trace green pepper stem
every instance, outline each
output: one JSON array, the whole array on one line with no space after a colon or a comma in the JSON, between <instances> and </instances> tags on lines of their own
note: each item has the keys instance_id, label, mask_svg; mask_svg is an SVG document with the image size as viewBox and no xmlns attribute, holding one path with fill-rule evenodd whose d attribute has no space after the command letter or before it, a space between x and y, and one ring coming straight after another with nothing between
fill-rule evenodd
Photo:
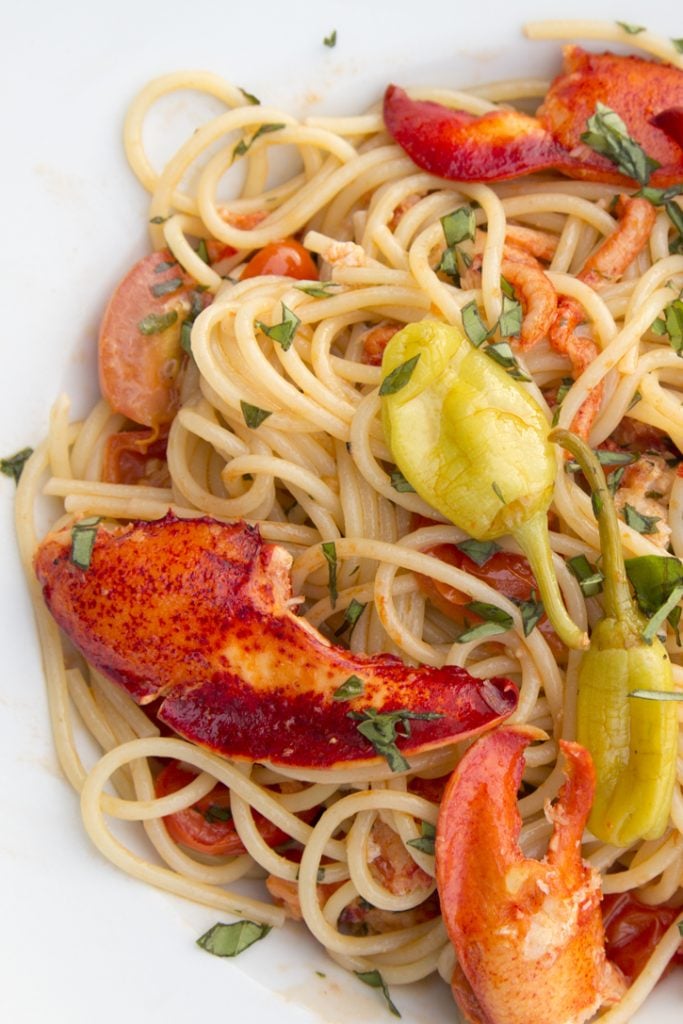
<instances>
[{"instance_id":1,"label":"green pepper stem","mask_svg":"<svg viewBox=\"0 0 683 1024\"><path fill-rule=\"evenodd\" d=\"M566 430L558 428L550 432L549 439L570 452L578 463L589 485L593 498L593 509L598 522L604 574L604 603L606 615L624 623L633 623L635 611L626 573L620 535L619 523L613 499L608 487L603 469L593 450L578 436Z\"/></svg>"},{"instance_id":2,"label":"green pepper stem","mask_svg":"<svg viewBox=\"0 0 683 1024\"><path fill-rule=\"evenodd\" d=\"M571 648L582 649L588 645L588 637L571 618L565 606L552 562L552 553L548 534L547 515L545 511L537 514L512 533L528 559L537 582L546 613L557 634L565 645Z\"/></svg>"}]
</instances>

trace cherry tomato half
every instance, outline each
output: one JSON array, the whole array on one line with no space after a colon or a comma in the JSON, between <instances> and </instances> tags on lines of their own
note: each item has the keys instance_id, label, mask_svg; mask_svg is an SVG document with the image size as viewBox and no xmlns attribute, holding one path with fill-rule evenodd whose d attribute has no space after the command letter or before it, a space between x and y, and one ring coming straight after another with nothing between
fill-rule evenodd
<instances>
[{"instance_id":1,"label":"cherry tomato half","mask_svg":"<svg viewBox=\"0 0 683 1024\"><path fill-rule=\"evenodd\" d=\"M630 893L607 894L602 901L602 911L605 934L605 946L608 957L622 970L629 984L639 975L660 939L681 911L667 906L651 906L642 903ZM672 962L683 965L683 942Z\"/></svg>"},{"instance_id":2,"label":"cherry tomato half","mask_svg":"<svg viewBox=\"0 0 683 1024\"><path fill-rule=\"evenodd\" d=\"M271 243L255 253L247 263L241 275L241 280L258 276L273 275L289 277L301 280L318 280L318 270L310 254L299 242L292 238L287 238L283 240Z\"/></svg>"}]
</instances>

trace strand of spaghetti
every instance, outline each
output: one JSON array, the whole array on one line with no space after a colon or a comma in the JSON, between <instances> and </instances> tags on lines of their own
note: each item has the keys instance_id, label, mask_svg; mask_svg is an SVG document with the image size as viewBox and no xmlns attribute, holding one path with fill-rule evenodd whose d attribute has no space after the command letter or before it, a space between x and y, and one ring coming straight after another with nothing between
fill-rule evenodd
<instances>
[{"instance_id":1,"label":"strand of spaghetti","mask_svg":"<svg viewBox=\"0 0 683 1024\"><path fill-rule=\"evenodd\" d=\"M658 57L678 67L683 66L680 53L675 46L673 41L642 28L635 33L629 31L617 21L603 21L583 20L544 20L527 23L524 28L525 33L530 40L546 40L579 38L596 39L607 42L612 41L628 45Z\"/></svg>"},{"instance_id":2,"label":"strand of spaghetti","mask_svg":"<svg viewBox=\"0 0 683 1024\"><path fill-rule=\"evenodd\" d=\"M603 889L605 893L615 893L624 892L645 884L658 876L662 871L679 858L683 841L683 837L677 832L669 835L663 842L659 843L656 852L639 863L634 867L621 871L612 872L603 878Z\"/></svg>"},{"instance_id":3,"label":"strand of spaghetti","mask_svg":"<svg viewBox=\"0 0 683 1024\"><path fill-rule=\"evenodd\" d=\"M371 831L377 818L377 811L357 811L347 835L348 870L357 892L360 897L379 909L394 912L411 909L419 905L435 891L435 883L432 879L431 884L412 887L406 879L406 892L395 893L377 881L371 871L368 844L372 842ZM430 824L436 826L437 810L432 804ZM390 850L382 852L384 857L388 857ZM399 836L397 842L403 846Z\"/></svg>"},{"instance_id":4,"label":"strand of spaghetti","mask_svg":"<svg viewBox=\"0 0 683 1024\"><path fill-rule=\"evenodd\" d=\"M70 477L52 476L46 483L43 490L43 494L62 497L86 495L104 499L113 498L124 500L133 500L150 501L169 504L173 497L173 493L170 488L162 488L140 485L130 485L81 480Z\"/></svg>"}]
</instances>

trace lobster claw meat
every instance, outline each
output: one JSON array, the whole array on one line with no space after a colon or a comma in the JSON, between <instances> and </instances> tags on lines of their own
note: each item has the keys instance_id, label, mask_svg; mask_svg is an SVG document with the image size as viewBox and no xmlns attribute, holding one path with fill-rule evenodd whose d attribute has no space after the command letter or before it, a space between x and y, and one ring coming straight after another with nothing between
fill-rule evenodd
<instances>
[{"instance_id":1,"label":"lobster claw meat","mask_svg":"<svg viewBox=\"0 0 683 1024\"><path fill-rule=\"evenodd\" d=\"M594 789L594 771L589 753L577 744L560 741L567 764L567 778L554 805L546 810L555 827L543 860L525 858L518 844L521 822L516 800L523 770L523 753L536 731L522 727L503 727L477 741L464 756L448 783L441 806L436 835L436 874L444 921L459 960L452 981L453 994L466 1019L477 1024L580 1024L592 1016L603 1003L617 1002L625 988L623 977L605 955L598 874L581 859L580 844Z\"/></svg>"},{"instance_id":2,"label":"lobster claw meat","mask_svg":"<svg viewBox=\"0 0 683 1024\"><path fill-rule=\"evenodd\" d=\"M384 117L388 131L420 168L450 180L496 181L551 168L575 178L624 184L634 183L617 170L612 162L580 139L599 102L615 111L625 123L628 133L659 166L651 176L651 185L673 185L683 178L683 157L681 121L683 102L683 70L639 57L589 53L576 46L564 47L564 70L553 82L535 118L510 109L501 109L477 116L432 102L411 100L403 90L390 84L384 97Z\"/></svg>"},{"instance_id":3,"label":"lobster claw meat","mask_svg":"<svg viewBox=\"0 0 683 1024\"><path fill-rule=\"evenodd\" d=\"M187 739L227 757L311 769L327 769L353 762L377 762L381 756L398 758L448 744L498 723L516 708L517 688L507 679L476 680L458 666L412 668L393 655L357 655L332 644L294 612L289 573L291 557L284 548L263 541L257 529L242 522L224 524L207 518L179 519L170 514L160 521L109 528L99 525L87 569L72 563L70 530L50 534L38 549L34 565L48 608L74 645L96 669L123 687L140 705L160 700L157 717Z\"/></svg>"}]
</instances>

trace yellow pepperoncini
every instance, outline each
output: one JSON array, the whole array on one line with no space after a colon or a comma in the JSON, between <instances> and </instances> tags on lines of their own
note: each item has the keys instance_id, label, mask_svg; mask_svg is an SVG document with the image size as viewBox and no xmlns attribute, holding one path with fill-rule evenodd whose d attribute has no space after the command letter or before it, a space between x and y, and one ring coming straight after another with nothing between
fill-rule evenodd
<instances>
[{"instance_id":1,"label":"yellow pepperoncini","mask_svg":"<svg viewBox=\"0 0 683 1024\"><path fill-rule=\"evenodd\" d=\"M583 656L578 679L577 740L591 752L596 770L596 790L588 827L597 838L618 846L628 846L640 839L656 839L667 829L675 781L678 734L678 714L676 704L665 698L674 691L670 659L664 645L653 635L632 599L628 583L614 503L597 457L577 436L558 429L549 436L573 455L592 489L594 510L599 524L606 616L593 628L589 650Z\"/></svg>"},{"instance_id":2,"label":"yellow pepperoncini","mask_svg":"<svg viewBox=\"0 0 683 1024\"><path fill-rule=\"evenodd\" d=\"M385 435L399 470L422 498L477 540L490 540L507 533L513 534L531 563L547 615L561 639L570 647L586 647L587 637L571 619L563 602L552 563L547 524L547 511L552 498L556 466L547 420L532 396L497 363L473 345L457 327L434 321L424 321L406 326L389 341L383 356L382 411Z\"/></svg>"}]
</instances>

